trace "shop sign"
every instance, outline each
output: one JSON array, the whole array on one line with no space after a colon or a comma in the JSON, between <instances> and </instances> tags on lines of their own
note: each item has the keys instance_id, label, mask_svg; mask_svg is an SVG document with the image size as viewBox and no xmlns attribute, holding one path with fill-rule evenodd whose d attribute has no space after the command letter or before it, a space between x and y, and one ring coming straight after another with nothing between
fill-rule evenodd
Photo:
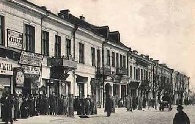
<instances>
[{"instance_id":1,"label":"shop sign","mask_svg":"<svg viewBox=\"0 0 195 124\"><path fill-rule=\"evenodd\" d=\"M35 66L39 66L40 67L42 63L43 57L44 56L39 54L33 53L22 51L20 58L19 64L20 63L21 64Z\"/></svg>"},{"instance_id":2,"label":"shop sign","mask_svg":"<svg viewBox=\"0 0 195 124\"><path fill-rule=\"evenodd\" d=\"M24 76L23 69L20 67L16 67L18 68L14 68L13 71L13 77L14 83L18 86L23 86L24 82Z\"/></svg>"},{"instance_id":3,"label":"shop sign","mask_svg":"<svg viewBox=\"0 0 195 124\"><path fill-rule=\"evenodd\" d=\"M21 50L23 47L23 33L18 32L13 30L7 29L7 43L8 47L9 47Z\"/></svg>"},{"instance_id":4,"label":"shop sign","mask_svg":"<svg viewBox=\"0 0 195 124\"><path fill-rule=\"evenodd\" d=\"M23 71L24 69L24 74L35 75L39 75L40 73L40 67L29 66L27 65L22 65Z\"/></svg>"},{"instance_id":5,"label":"shop sign","mask_svg":"<svg viewBox=\"0 0 195 124\"><path fill-rule=\"evenodd\" d=\"M0 60L0 74L5 75L13 75L13 67L18 67L18 65L5 60Z\"/></svg>"}]
</instances>

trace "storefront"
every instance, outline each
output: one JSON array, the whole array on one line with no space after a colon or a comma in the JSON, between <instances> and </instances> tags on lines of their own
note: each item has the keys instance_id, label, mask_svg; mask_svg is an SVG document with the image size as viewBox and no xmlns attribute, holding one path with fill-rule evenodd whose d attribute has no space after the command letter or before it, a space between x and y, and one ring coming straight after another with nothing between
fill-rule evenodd
<instances>
[{"instance_id":1,"label":"storefront","mask_svg":"<svg viewBox=\"0 0 195 124\"><path fill-rule=\"evenodd\" d=\"M9 59L4 58L0 58L0 98L1 98L3 93L11 93L11 89L10 88L11 82L13 82L13 68L18 67L20 66L17 64L18 63L14 61ZM1 105L0 107L0 111L1 111ZM0 117L1 117L1 113L0 112Z\"/></svg>"},{"instance_id":2,"label":"storefront","mask_svg":"<svg viewBox=\"0 0 195 124\"><path fill-rule=\"evenodd\" d=\"M127 87L128 91L127 89L128 93L129 94L133 97L137 97L138 95L138 89L140 82L134 81L130 81L132 82L128 83Z\"/></svg>"},{"instance_id":3,"label":"storefront","mask_svg":"<svg viewBox=\"0 0 195 124\"><path fill-rule=\"evenodd\" d=\"M2 94L3 90L4 89L8 90L10 86L11 80L12 82L13 72L13 68L15 67L19 67L19 64L18 66L17 62L4 58L0 58L0 95Z\"/></svg>"},{"instance_id":4,"label":"storefront","mask_svg":"<svg viewBox=\"0 0 195 124\"><path fill-rule=\"evenodd\" d=\"M77 94L79 97L80 98L86 97L85 96L87 88L84 88L88 86L86 86L88 81L88 77L85 77L80 75L76 75L76 81L78 94Z\"/></svg>"},{"instance_id":5,"label":"storefront","mask_svg":"<svg viewBox=\"0 0 195 124\"><path fill-rule=\"evenodd\" d=\"M39 94L39 88L41 80L40 77L41 67L43 56L39 54L33 53L22 51L20 58L19 64L21 64L21 66L24 72L24 84L22 90L23 95L32 94Z\"/></svg>"}]
</instances>

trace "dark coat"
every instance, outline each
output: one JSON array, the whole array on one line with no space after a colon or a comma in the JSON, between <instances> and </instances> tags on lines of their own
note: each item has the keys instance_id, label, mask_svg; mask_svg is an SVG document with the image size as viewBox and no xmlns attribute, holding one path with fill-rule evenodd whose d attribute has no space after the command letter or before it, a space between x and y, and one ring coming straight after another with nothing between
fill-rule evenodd
<instances>
[{"instance_id":1,"label":"dark coat","mask_svg":"<svg viewBox=\"0 0 195 124\"><path fill-rule=\"evenodd\" d=\"M173 124L190 124L190 122L189 118L186 113L182 111L183 112L180 112L176 113L174 119L173 120Z\"/></svg>"},{"instance_id":2,"label":"dark coat","mask_svg":"<svg viewBox=\"0 0 195 124\"><path fill-rule=\"evenodd\" d=\"M113 103L112 99L111 98L107 98L106 100L105 107L105 111L110 112L112 111Z\"/></svg>"}]
</instances>

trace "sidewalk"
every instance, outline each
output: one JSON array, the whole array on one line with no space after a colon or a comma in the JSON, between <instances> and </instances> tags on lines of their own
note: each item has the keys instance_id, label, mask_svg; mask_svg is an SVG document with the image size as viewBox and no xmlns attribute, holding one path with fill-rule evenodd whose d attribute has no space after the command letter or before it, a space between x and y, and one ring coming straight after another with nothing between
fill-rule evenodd
<instances>
[{"instance_id":1,"label":"sidewalk","mask_svg":"<svg viewBox=\"0 0 195 124\"><path fill-rule=\"evenodd\" d=\"M18 119L18 121L14 121L14 124L61 124L56 122L62 122L64 121L71 122L75 120L78 120L78 122L80 118L79 115L76 115L76 111L74 117L68 117L64 115L42 115L26 118L28 119ZM97 111L98 114L94 115L88 115L89 118L97 117L101 117L106 116L106 112L104 112L104 108L98 108ZM127 112L126 108L115 108L115 113L120 114L118 113L123 113ZM156 110L153 108L149 108L151 109L135 110L134 109L133 114L134 112L147 111L158 111L160 110ZM4 123L2 122L0 122L0 124Z\"/></svg>"}]
</instances>

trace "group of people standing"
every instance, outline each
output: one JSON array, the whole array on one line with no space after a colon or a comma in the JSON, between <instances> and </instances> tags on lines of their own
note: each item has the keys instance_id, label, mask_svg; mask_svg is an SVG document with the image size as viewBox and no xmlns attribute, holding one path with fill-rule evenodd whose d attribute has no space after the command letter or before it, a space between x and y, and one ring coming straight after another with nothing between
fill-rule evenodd
<instances>
[{"instance_id":1,"label":"group of people standing","mask_svg":"<svg viewBox=\"0 0 195 124\"><path fill-rule=\"evenodd\" d=\"M20 94L15 94L13 95L8 93L4 93L0 99L1 107L1 115L2 121L7 123L10 121L17 121L17 119L22 118L26 118L34 116L43 115L65 115L69 117L74 117L74 111L76 111L78 115L84 115L97 114L97 110L95 102L95 100L91 98L90 98L89 94L87 98L79 98L78 96L74 97L73 97L72 93L67 96L63 95L57 95L54 93L50 94L48 98L45 94L28 94L24 95ZM13 113L15 114L13 116L12 112Z\"/></svg>"},{"instance_id":2,"label":"group of people standing","mask_svg":"<svg viewBox=\"0 0 195 124\"><path fill-rule=\"evenodd\" d=\"M87 98L81 97L83 98L79 98L79 96L76 96L74 102L74 111L77 111L77 115L90 115L97 114L96 100L93 98L92 98L88 95L87 94Z\"/></svg>"},{"instance_id":3,"label":"group of people standing","mask_svg":"<svg viewBox=\"0 0 195 124\"><path fill-rule=\"evenodd\" d=\"M74 116L74 110L73 106L74 102L73 95L65 96L62 95L60 96L55 95L54 93L52 94L48 97L46 95L42 94L28 94L24 95L20 94L14 94L14 95L7 93L3 93L1 99L0 98L1 108L1 115L2 121L8 123L8 122L17 121L17 119L22 118L26 118L34 116L43 115L66 115L72 117Z\"/></svg>"}]
</instances>

